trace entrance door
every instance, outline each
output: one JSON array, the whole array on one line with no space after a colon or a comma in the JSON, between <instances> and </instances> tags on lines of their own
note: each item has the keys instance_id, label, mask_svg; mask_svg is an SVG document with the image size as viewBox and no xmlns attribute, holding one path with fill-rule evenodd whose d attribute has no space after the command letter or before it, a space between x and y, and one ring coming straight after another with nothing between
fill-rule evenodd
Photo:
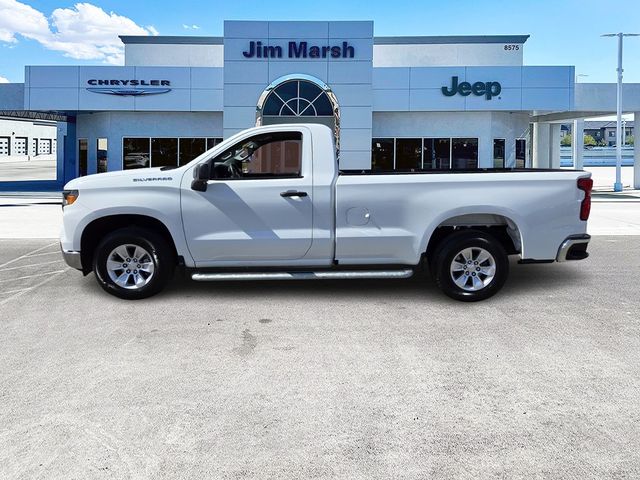
<instances>
[{"instance_id":1,"label":"entrance door","mask_svg":"<svg viewBox=\"0 0 640 480\"><path fill-rule=\"evenodd\" d=\"M305 143L301 131L274 131L243 139L208 162L211 167L211 178L205 192L191 190L191 179L186 174L182 184L182 207L184 228L189 250L198 266L212 266L226 262L236 262L241 264L262 263L275 260L283 261L303 258L311 246L312 238L312 183L310 161L311 150L308 139Z\"/></svg>"}]
</instances>

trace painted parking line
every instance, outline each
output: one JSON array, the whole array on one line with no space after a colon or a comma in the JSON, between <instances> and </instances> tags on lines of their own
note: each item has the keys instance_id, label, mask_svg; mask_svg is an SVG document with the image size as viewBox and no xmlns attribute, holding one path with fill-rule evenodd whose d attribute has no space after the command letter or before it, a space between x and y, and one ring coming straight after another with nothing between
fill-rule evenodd
<instances>
[{"instance_id":1,"label":"painted parking line","mask_svg":"<svg viewBox=\"0 0 640 480\"><path fill-rule=\"evenodd\" d=\"M44 285L58 277L61 274L69 269L59 270L61 271L54 272L47 278L33 286L24 289L16 290L14 294L0 301L0 306L5 304L10 301L28 292L38 288Z\"/></svg>"},{"instance_id":2,"label":"painted parking line","mask_svg":"<svg viewBox=\"0 0 640 480\"><path fill-rule=\"evenodd\" d=\"M45 249L53 246L58 244L57 240L56 242L54 242L34 250L26 254L22 255L2 264L0 264L0 268L2 268L6 266L16 262L29 256L35 253L40 252Z\"/></svg>"},{"instance_id":3,"label":"painted parking line","mask_svg":"<svg viewBox=\"0 0 640 480\"><path fill-rule=\"evenodd\" d=\"M59 249L56 249L56 250L52 252L48 252L32 254L27 255L27 258L42 256L53 255L60 255L61 253Z\"/></svg>"},{"instance_id":4,"label":"painted parking line","mask_svg":"<svg viewBox=\"0 0 640 480\"><path fill-rule=\"evenodd\" d=\"M37 267L46 265L57 264L62 264L63 260L62 259L58 259L58 260L47 262L33 264L18 266L6 268L0 268L0 272L23 269L26 268Z\"/></svg>"},{"instance_id":5,"label":"painted parking line","mask_svg":"<svg viewBox=\"0 0 640 480\"><path fill-rule=\"evenodd\" d=\"M13 278L5 279L0 280L0 283L8 282L26 279L40 277L48 275L51 275L63 272L69 269L64 269L62 270L56 270L56 271L37 274Z\"/></svg>"},{"instance_id":6,"label":"painted parking line","mask_svg":"<svg viewBox=\"0 0 640 480\"><path fill-rule=\"evenodd\" d=\"M4 291L0 291L0 295L8 295L16 293L26 291L24 290L28 290L32 287L25 287L27 288L23 288L14 290Z\"/></svg>"}]
</instances>

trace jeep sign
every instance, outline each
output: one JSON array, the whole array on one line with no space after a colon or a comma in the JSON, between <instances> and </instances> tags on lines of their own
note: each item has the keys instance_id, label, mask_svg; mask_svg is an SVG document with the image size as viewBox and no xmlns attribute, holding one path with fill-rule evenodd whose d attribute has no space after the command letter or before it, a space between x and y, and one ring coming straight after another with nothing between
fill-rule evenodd
<instances>
[{"instance_id":1,"label":"jeep sign","mask_svg":"<svg viewBox=\"0 0 640 480\"><path fill-rule=\"evenodd\" d=\"M458 77L453 75L450 87L444 86L441 88L442 92L445 96L454 96L455 94L459 94L463 96L467 96L471 94L478 96L485 96L486 100L490 100L491 98L500 94L501 92L501 84L498 82L476 82L472 84L468 82L464 82L458 83Z\"/></svg>"}]
</instances>

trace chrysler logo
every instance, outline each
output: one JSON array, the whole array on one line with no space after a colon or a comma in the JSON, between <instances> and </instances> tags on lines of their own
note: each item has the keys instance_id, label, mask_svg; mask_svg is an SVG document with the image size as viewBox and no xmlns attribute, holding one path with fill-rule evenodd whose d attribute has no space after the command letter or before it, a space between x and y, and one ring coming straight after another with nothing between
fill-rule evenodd
<instances>
[{"instance_id":1,"label":"chrysler logo","mask_svg":"<svg viewBox=\"0 0 640 480\"><path fill-rule=\"evenodd\" d=\"M137 96L161 94L171 91L171 88L139 88L142 87L166 87L170 86L170 80L123 80L111 79L107 80L99 79L91 79L86 82L93 87L91 87L86 90L95 93L124 96Z\"/></svg>"},{"instance_id":2,"label":"chrysler logo","mask_svg":"<svg viewBox=\"0 0 640 480\"><path fill-rule=\"evenodd\" d=\"M159 88L149 89L126 89L104 88L87 88L88 91L95 93L108 94L112 95L127 96L138 96L160 94L166 93L172 90L171 89L165 88L157 89Z\"/></svg>"}]
</instances>

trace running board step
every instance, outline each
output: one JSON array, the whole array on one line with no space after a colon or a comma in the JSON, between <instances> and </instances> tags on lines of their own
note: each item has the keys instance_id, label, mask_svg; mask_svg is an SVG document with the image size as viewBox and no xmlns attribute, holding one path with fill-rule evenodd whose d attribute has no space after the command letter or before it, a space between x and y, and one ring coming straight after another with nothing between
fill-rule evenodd
<instances>
[{"instance_id":1,"label":"running board step","mask_svg":"<svg viewBox=\"0 0 640 480\"><path fill-rule=\"evenodd\" d=\"M196 281L235 281L242 280L246 281L273 280L316 280L339 279L401 279L411 277L414 273L412 269L405 269L401 270L365 270L343 271L276 272L244 272L222 273L196 273L192 274L192 279Z\"/></svg>"}]
</instances>

